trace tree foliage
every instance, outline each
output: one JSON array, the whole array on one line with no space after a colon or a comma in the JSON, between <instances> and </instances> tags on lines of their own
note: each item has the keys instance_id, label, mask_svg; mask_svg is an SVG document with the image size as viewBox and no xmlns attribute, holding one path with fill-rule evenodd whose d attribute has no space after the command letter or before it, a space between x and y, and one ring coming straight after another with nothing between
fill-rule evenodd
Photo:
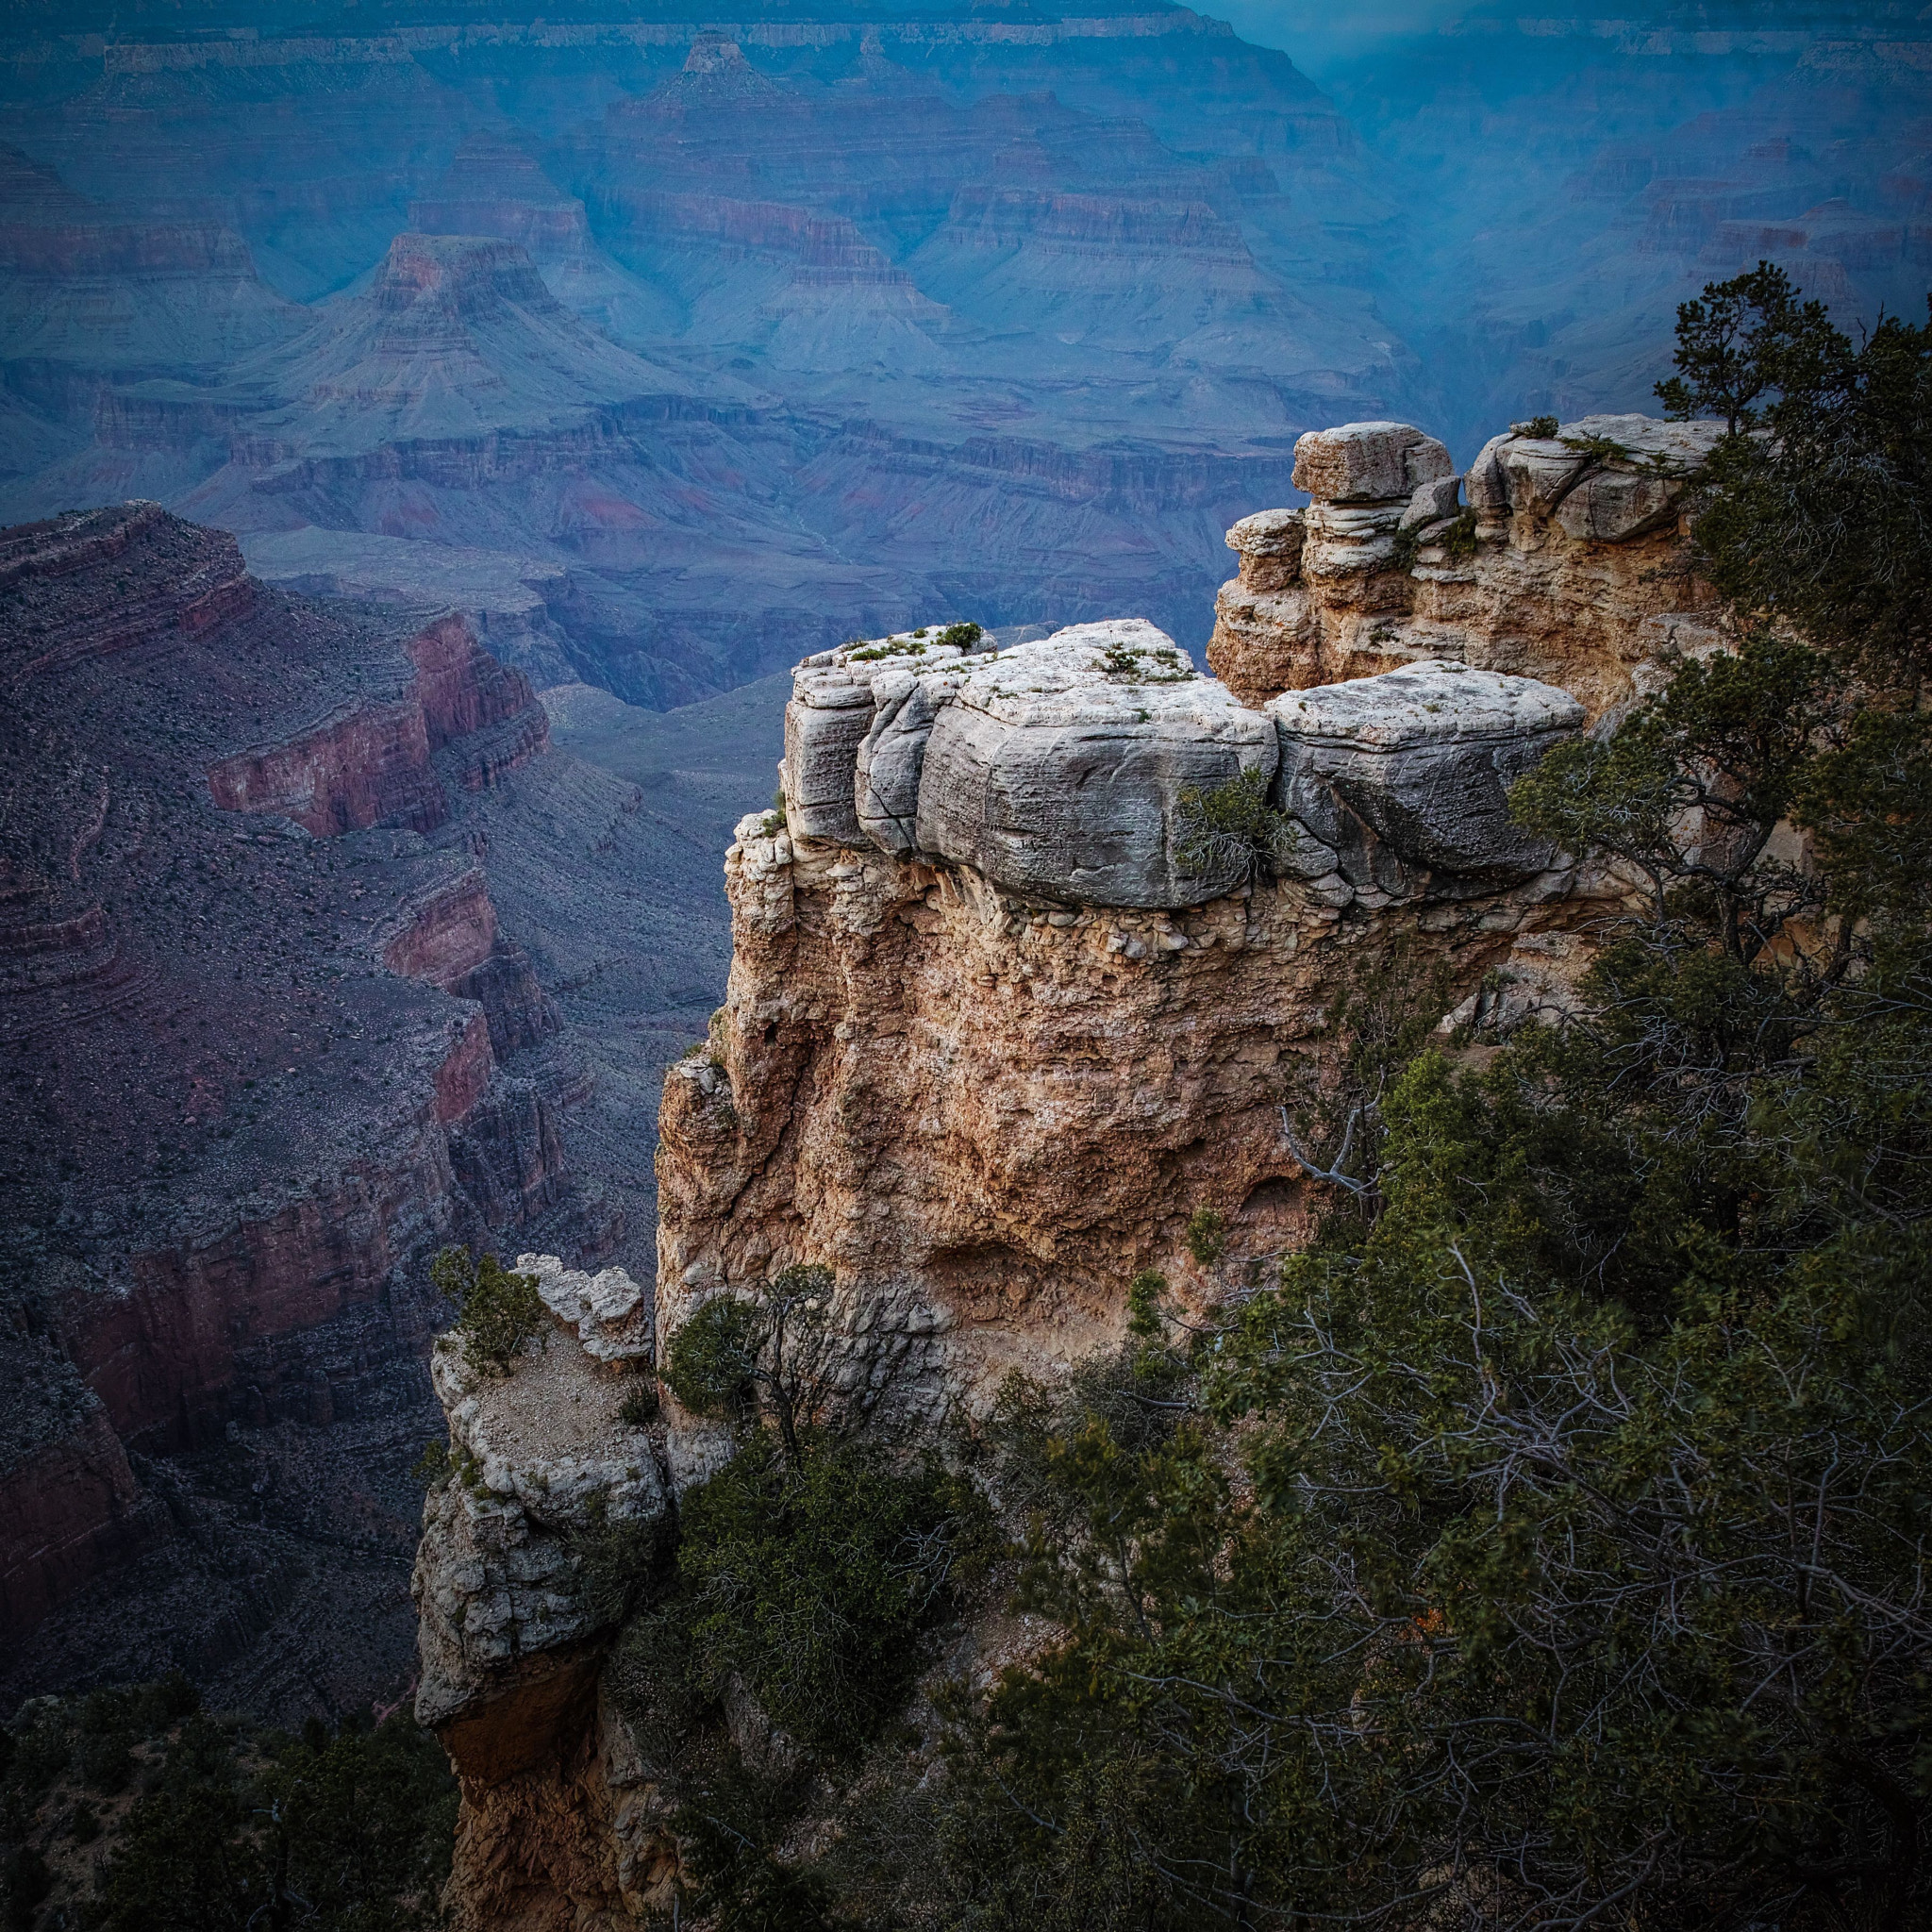
<instances>
[{"instance_id":1,"label":"tree foliage","mask_svg":"<svg viewBox=\"0 0 1932 1932\"><path fill-rule=\"evenodd\" d=\"M466 1247L451 1246L438 1255L431 1266L431 1284L458 1309L456 1329L467 1361L476 1367L506 1375L527 1341L543 1331L545 1313L536 1276L507 1270L492 1252L476 1257Z\"/></svg>"},{"instance_id":2,"label":"tree foliage","mask_svg":"<svg viewBox=\"0 0 1932 1932\"><path fill-rule=\"evenodd\" d=\"M1679 308L1677 375L1657 388L1673 415L1723 414L1729 431L1707 463L1696 535L1705 568L1717 587L1747 615L1778 619L1880 677L1924 678L1932 640L1932 327L1883 315L1857 345L1831 323L1822 303L1802 301L1783 270L1762 263L1750 274L1706 288L1703 299Z\"/></svg>"},{"instance_id":3,"label":"tree foliage","mask_svg":"<svg viewBox=\"0 0 1932 1932\"><path fill-rule=\"evenodd\" d=\"M225 1932L225 1928L314 1927L319 1932L396 1932L436 1924L456 1813L456 1788L440 1746L406 1714L333 1730L312 1719L299 1738L250 1731L200 1710L192 1689L179 1677L142 1687L94 1691L82 1700L41 1702L11 1754L4 1800L9 1924L60 1924L95 1932ZM75 1789L102 1790L97 1770L109 1749L120 1759L106 1780L109 1797L131 1786L133 1802L103 1815L92 1803L75 1803ZM64 1839L88 1849L64 1882L49 1863ZM66 1896L38 1920L33 1907L64 1890Z\"/></svg>"}]
</instances>

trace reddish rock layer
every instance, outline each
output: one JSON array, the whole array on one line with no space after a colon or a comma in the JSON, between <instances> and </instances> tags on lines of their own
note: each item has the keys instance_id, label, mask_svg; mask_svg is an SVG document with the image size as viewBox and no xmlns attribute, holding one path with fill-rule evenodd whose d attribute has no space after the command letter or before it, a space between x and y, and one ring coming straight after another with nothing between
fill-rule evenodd
<instances>
[{"instance_id":1,"label":"reddish rock layer","mask_svg":"<svg viewBox=\"0 0 1932 1932\"><path fill-rule=\"evenodd\" d=\"M523 1224L565 1196L557 1123L534 1059L558 1024L520 950L505 939L461 821L466 794L515 769L547 742L547 724L525 681L484 654L460 618L404 623L290 600L247 577L232 540L138 504L0 534L0 761L22 781L0 834L0 1093L19 1128L0 1160L0 1210L17 1234L0 1319L42 1342L6 1359L0 1382L0 1624L15 1641L103 1572L167 1535L167 1518L133 1476L122 1444L158 1457L200 1454L230 1429L293 1418L314 1427L372 1400L428 1402L426 1384L393 1373L427 1344L427 1312L406 1281L434 1245ZM400 1519L380 1533L408 1545Z\"/></svg>"}]
</instances>

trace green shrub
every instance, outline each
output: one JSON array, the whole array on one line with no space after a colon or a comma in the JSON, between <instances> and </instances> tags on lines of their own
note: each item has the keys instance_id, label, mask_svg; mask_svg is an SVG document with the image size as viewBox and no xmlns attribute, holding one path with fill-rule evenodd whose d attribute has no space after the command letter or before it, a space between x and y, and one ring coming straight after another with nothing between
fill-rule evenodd
<instances>
[{"instance_id":1,"label":"green shrub","mask_svg":"<svg viewBox=\"0 0 1932 1932\"><path fill-rule=\"evenodd\" d=\"M627 1428L641 1430L648 1426L658 1419L660 1407L656 1378L648 1374L639 1375L625 1394L619 1407L619 1420Z\"/></svg>"},{"instance_id":2,"label":"green shrub","mask_svg":"<svg viewBox=\"0 0 1932 1932\"><path fill-rule=\"evenodd\" d=\"M470 1365L507 1374L525 1343L544 1329L545 1314L536 1276L507 1271L492 1252L476 1258L467 1247L452 1246L442 1251L432 1263L431 1279L438 1291L458 1307L457 1331Z\"/></svg>"},{"instance_id":3,"label":"green shrub","mask_svg":"<svg viewBox=\"0 0 1932 1932\"><path fill-rule=\"evenodd\" d=\"M1161 1301L1168 1289L1167 1278L1157 1271L1145 1270L1136 1274L1130 1281L1128 1302L1128 1333L1141 1339L1156 1339L1162 1332Z\"/></svg>"},{"instance_id":4,"label":"green shrub","mask_svg":"<svg viewBox=\"0 0 1932 1932\"><path fill-rule=\"evenodd\" d=\"M936 1469L896 1470L874 1445L813 1439L800 1465L772 1453L768 1440L753 1441L714 1476L683 1498L678 1570L697 1681L714 1697L736 1675L777 1725L809 1748L839 1754L857 1748L899 1707L921 1663L920 1637L949 1598L956 1555L943 1479Z\"/></svg>"},{"instance_id":5,"label":"green shrub","mask_svg":"<svg viewBox=\"0 0 1932 1932\"><path fill-rule=\"evenodd\" d=\"M1531 419L1524 425L1521 433L1532 438L1546 440L1557 438L1560 428L1559 419L1553 415L1541 415Z\"/></svg>"},{"instance_id":6,"label":"green shrub","mask_svg":"<svg viewBox=\"0 0 1932 1932\"><path fill-rule=\"evenodd\" d=\"M663 1380L681 1403L697 1414L745 1423L758 1418L774 1425L793 1464L801 1461L801 1431L828 1421L836 1391L837 1352L827 1323L835 1283L833 1271L816 1263L791 1266L751 1294L718 1294L697 1310L672 1338Z\"/></svg>"},{"instance_id":7,"label":"green shrub","mask_svg":"<svg viewBox=\"0 0 1932 1932\"><path fill-rule=\"evenodd\" d=\"M1257 768L1244 768L1224 784L1205 791L1195 787L1183 788L1177 799L1175 858L1182 870L1197 876L1234 870L1239 881L1270 876L1295 833L1292 820L1268 804L1271 776Z\"/></svg>"},{"instance_id":8,"label":"green shrub","mask_svg":"<svg viewBox=\"0 0 1932 1932\"><path fill-rule=\"evenodd\" d=\"M935 641L940 645L967 649L978 642L983 635L982 627L977 623L964 622L948 625L940 631Z\"/></svg>"},{"instance_id":9,"label":"green shrub","mask_svg":"<svg viewBox=\"0 0 1932 1932\"><path fill-rule=\"evenodd\" d=\"M606 1626L625 1621L648 1597L661 1592L668 1566L669 1529L664 1518L609 1520L604 1496L591 1498L591 1526L567 1538L567 1545L575 1562L580 1600L595 1624Z\"/></svg>"},{"instance_id":10,"label":"green shrub","mask_svg":"<svg viewBox=\"0 0 1932 1932\"><path fill-rule=\"evenodd\" d=\"M441 1489L448 1480L456 1467L446 1439L439 1437L427 1442L411 1469L411 1475L427 1490Z\"/></svg>"},{"instance_id":11,"label":"green shrub","mask_svg":"<svg viewBox=\"0 0 1932 1932\"><path fill-rule=\"evenodd\" d=\"M1189 1252L1197 1263L1205 1267L1219 1259L1225 1247L1225 1219L1218 1210L1204 1206L1194 1211L1188 1222L1185 1238Z\"/></svg>"},{"instance_id":12,"label":"green shrub","mask_svg":"<svg viewBox=\"0 0 1932 1932\"><path fill-rule=\"evenodd\" d=\"M724 1293L706 1302L682 1324L670 1341L661 1380L681 1404L694 1415L716 1419L738 1419L750 1411L756 1400L756 1312L747 1301Z\"/></svg>"}]
</instances>

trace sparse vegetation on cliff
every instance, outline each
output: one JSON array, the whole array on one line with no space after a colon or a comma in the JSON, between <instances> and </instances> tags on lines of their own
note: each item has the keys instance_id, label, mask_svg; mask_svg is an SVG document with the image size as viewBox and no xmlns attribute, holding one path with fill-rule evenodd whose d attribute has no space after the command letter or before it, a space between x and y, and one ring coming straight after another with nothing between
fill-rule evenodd
<instances>
[{"instance_id":1,"label":"sparse vegetation on cliff","mask_svg":"<svg viewBox=\"0 0 1932 1932\"><path fill-rule=\"evenodd\" d=\"M1190 786L1179 791L1174 857L1184 871L1202 875L1233 872L1237 883L1270 876L1295 830L1289 817L1267 803L1272 774L1254 767L1245 767L1224 784L1207 790Z\"/></svg>"},{"instance_id":2,"label":"sparse vegetation on cliff","mask_svg":"<svg viewBox=\"0 0 1932 1932\"><path fill-rule=\"evenodd\" d=\"M1932 723L1857 674L1910 667L1911 633L1887 619L1851 640L1782 594L1745 601L1737 648L1692 664L1603 739L1566 742L1511 793L1517 824L1633 881L1626 918L1592 934L1594 964L1554 1003L1432 1039L1450 991L1385 946L1333 1010L1324 1063L1286 1112L1291 1148L1329 1203L1317 1237L1217 1318L1178 1309L1152 1272L1132 1282L1130 1347L1056 1384L1012 1383L983 1440L985 1475L1024 1557L1016 1602L1048 1635L995 1676L929 1697L945 1735L902 1767L874 1766L867 1809L820 1788L806 1830L728 1853L746 1808L708 1812L698 1865L741 1873L724 1924L891 1924L938 1932L1192 1932L1201 1925L1782 1927L1782 1932L1907 1931L1932 1907L1932 1717L1924 1544L1932 1443ZM1838 512L1826 497L1735 494L1719 462L1703 481L1761 558L1797 517L1796 556ZM1217 1229L1187 1230L1205 1266Z\"/></svg>"},{"instance_id":3,"label":"sparse vegetation on cliff","mask_svg":"<svg viewBox=\"0 0 1932 1932\"><path fill-rule=\"evenodd\" d=\"M437 1256L431 1267L432 1285L458 1309L455 1333L470 1365L507 1374L525 1343L542 1332L545 1315L536 1276L506 1269L493 1253L476 1257L466 1247L448 1247Z\"/></svg>"},{"instance_id":4,"label":"sparse vegetation on cliff","mask_svg":"<svg viewBox=\"0 0 1932 1932\"><path fill-rule=\"evenodd\" d=\"M1828 667L1795 645L1761 641L1683 679L1603 745L1569 748L1517 791L1524 819L1580 849L1612 851L1658 882L1650 906L1603 950L1573 1024L1524 1027L1483 1067L1415 1051L1359 1127L1374 1196L1358 1199L1224 1325L1143 1343L1112 1374L1009 1397L1001 1483L1035 1522L1023 1600L1068 1635L957 1719L952 1784L897 1896L912 1924L952 1927L1588 1923L1611 1899L1638 1924L1916 1924L1929 1894L1919 1849L1929 1815L1923 1499L1932 1485L1932 1342L1924 1293L1932 1256L1932 738L1922 716L1833 708ZM1786 815L1811 828L1824 864L1808 877L1776 856L1770 831ZM1721 802L1690 842L1684 787ZM1136 1298L1142 1332L1160 1327L1153 1281Z\"/></svg>"}]
</instances>

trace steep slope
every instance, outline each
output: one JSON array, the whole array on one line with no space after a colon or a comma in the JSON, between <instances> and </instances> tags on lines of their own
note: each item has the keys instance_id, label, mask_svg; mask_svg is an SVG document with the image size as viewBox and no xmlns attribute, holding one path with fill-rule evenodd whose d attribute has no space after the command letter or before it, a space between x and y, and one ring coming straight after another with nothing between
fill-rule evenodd
<instances>
[{"instance_id":1,"label":"steep slope","mask_svg":"<svg viewBox=\"0 0 1932 1932\"><path fill-rule=\"evenodd\" d=\"M0 1071L9 1120L0 1206L9 1227L0 1601L9 1694L101 1671L138 1677L181 1663L263 1708L343 1707L394 1670L412 1456L427 1399L419 1358L433 1319L420 1267L435 1244L540 1223L573 1248L608 1241L602 1210L572 1191L559 1146L558 1017L498 921L474 843L473 807L544 748L548 724L524 680L482 653L459 619L375 617L288 600L246 575L233 541L145 505L64 517L0 539L7 814L0 847Z\"/></svg>"},{"instance_id":2,"label":"steep slope","mask_svg":"<svg viewBox=\"0 0 1932 1932\"><path fill-rule=\"evenodd\" d=\"M1587 448L1506 432L1459 477L1442 442L1399 423L1358 424L1302 438L1294 475L1310 508L1257 511L1227 534L1241 572L1223 591L1211 680L1141 619L1089 624L999 650L908 633L813 656L795 667L784 728L783 808L743 816L724 857L734 950L725 1005L665 1079L658 1159L658 1362L698 1311L804 1262L830 1270L813 1373L843 1401L918 1428L987 1418L1012 1368L1051 1382L1123 1341L1135 1273L1160 1269L1181 1307L1223 1309L1309 1235L1330 1181L1290 1121L1329 1073L1335 1000L1364 964L1391 964L1456 1018L1561 996L1632 882L1525 838L1507 819L1505 788L1553 746L1720 638L1690 560L1682 473L1712 425L1618 421L1624 454L1606 454L1601 419L1564 425ZM649 1434L614 1408L622 1381L556 1336L539 1357L482 1392L452 1362L439 1374L455 1445L475 1467L430 1495L416 1574L425 1674L417 1710L445 1742L464 1787L449 1908L467 1932L541 1923L612 1927L670 1909L685 1867L673 1779L692 1722L634 1692L666 1627L656 1603L626 1626L568 1560L571 1527L587 1510L579 1474L608 1463L611 1512L653 1522L729 1456L728 1425L667 1406ZM806 1757L734 1680L713 1740L723 1761L801 1774L779 1858L841 1883L823 1813L844 1773ZM1190 852L1189 796L1246 774L1281 815L1265 869L1240 851ZM985 1608L935 1642L932 1679L980 1685L1051 1632ZM912 1707L866 1760L867 1793L924 1787L938 1746ZM563 1380L607 1420L581 1433L546 1423ZM500 1583L519 1556L545 1583L519 1604ZM1476 541L1461 543L1465 486Z\"/></svg>"}]
</instances>

